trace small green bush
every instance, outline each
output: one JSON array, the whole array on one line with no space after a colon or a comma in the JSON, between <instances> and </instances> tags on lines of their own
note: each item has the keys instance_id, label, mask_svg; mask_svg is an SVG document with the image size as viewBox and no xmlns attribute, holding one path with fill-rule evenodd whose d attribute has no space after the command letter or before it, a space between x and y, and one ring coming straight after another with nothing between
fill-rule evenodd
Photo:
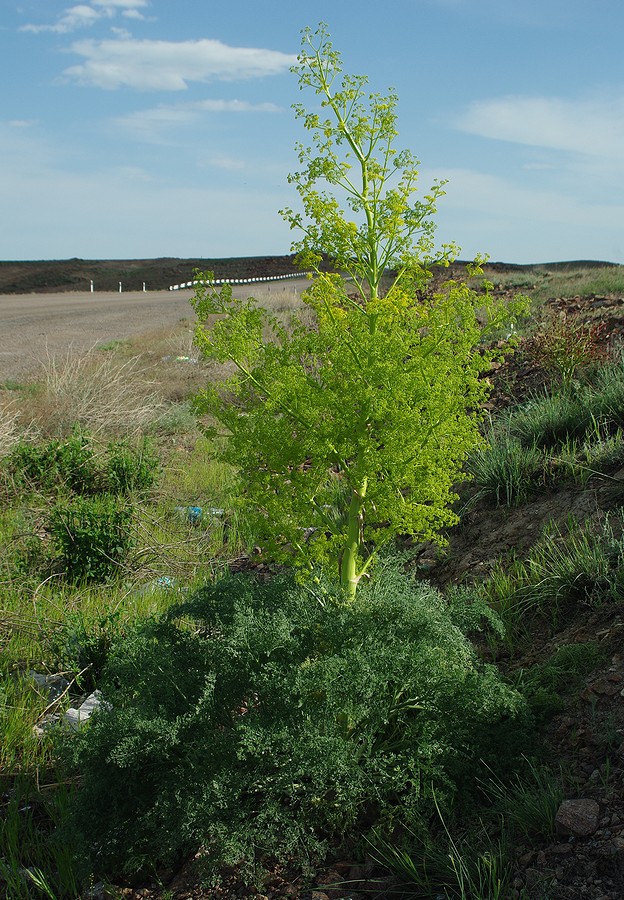
<instances>
[{"instance_id":1,"label":"small green bush","mask_svg":"<svg viewBox=\"0 0 624 900\"><path fill-rule=\"evenodd\" d=\"M98 687L99 681L114 642L124 638L124 626L119 609L90 618L86 616L80 611L69 615L61 627L51 640L51 648L58 665L62 670L76 673L75 677L81 691L92 691Z\"/></svg>"},{"instance_id":2,"label":"small green bush","mask_svg":"<svg viewBox=\"0 0 624 900\"><path fill-rule=\"evenodd\" d=\"M568 603L597 603L620 598L622 591L620 572L624 553L622 541L616 537L608 520L603 521L598 527L590 521L580 523L571 517L568 522L567 533L553 526L541 541L532 548L526 564L526 589L539 609L556 611Z\"/></svg>"},{"instance_id":3,"label":"small green bush","mask_svg":"<svg viewBox=\"0 0 624 900\"><path fill-rule=\"evenodd\" d=\"M536 836L547 840L555 835L555 818L564 795L561 773L527 759L524 771L520 771L506 784L494 771L484 787L486 792L495 802L495 808L501 816L506 825L525 840L533 840Z\"/></svg>"},{"instance_id":4,"label":"small green bush","mask_svg":"<svg viewBox=\"0 0 624 900\"><path fill-rule=\"evenodd\" d=\"M57 828L62 818L67 789L64 785L56 785L54 791L40 792L34 784L29 786L25 779L18 779L4 796L2 814L0 818L0 845L2 852L0 859L0 895L6 900L30 900L34 897L44 897L53 900L68 900L82 896L74 874L72 846L58 840Z\"/></svg>"},{"instance_id":5,"label":"small green bush","mask_svg":"<svg viewBox=\"0 0 624 900\"><path fill-rule=\"evenodd\" d=\"M608 365L602 367L598 370L593 388L595 415L617 426L624 426L624 358L620 358Z\"/></svg>"},{"instance_id":6,"label":"small green bush","mask_svg":"<svg viewBox=\"0 0 624 900\"><path fill-rule=\"evenodd\" d=\"M592 477L620 466L624 451L622 447L622 428L624 424L624 361L616 360L587 375L583 382L570 383L565 390L552 394L545 391L532 397L525 403L502 414L490 427L487 446L473 454L468 460L467 469L474 478L478 489L478 497L496 504L516 505L526 501L536 490L547 482L569 477L585 483Z\"/></svg>"},{"instance_id":7,"label":"small green bush","mask_svg":"<svg viewBox=\"0 0 624 900\"><path fill-rule=\"evenodd\" d=\"M135 873L171 863L202 846L208 866L242 862L249 872L264 857L304 861L324 852L329 841L380 823L391 828L396 820L414 825L434 812L433 794L447 812L455 803L469 804L477 772L489 762L500 770L522 744L518 731L524 708L517 693L502 683L495 669L480 663L441 595L429 586L414 584L389 564L346 605L337 589L318 584L301 586L285 575L263 585L245 577L230 577L200 590L191 600L129 635L112 652L100 686L113 708L96 712L87 729L67 739L63 751L81 774L74 810L74 839L97 874Z\"/></svg>"},{"instance_id":8,"label":"small green bush","mask_svg":"<svg viewBox=\"0 0 624 900\"><path fill-rule=\"evenodd\" d=\"M546 391L536 394L523 404L510 410L497 420L495 434L501 437L505 435L520 442L523 447L556 450L572 440L582 440L601 430L603 435L616 432L618 427L624 427L624 359L617 359L587 373L582 381L574 382L565 390L554 393Z\"/></svg>"},{"instance_id":9,"label":"small green bush","mask_svg":"<svg viewBox=\"0 0 624 900\"><path fill-rule=\"evenodd\" d=\"M54 506L49 515L48 526L51 542L51 550L56 569L62 572L68 580L75 582L86 581L101 582L116 574L135 543L131 526L133 511L124 500L112 495L103 494L92 497L75 497Z\"/></svg>"},{"instance_id":10,"label":"small green bush","mask_svg":"<svg viewBox=\"0 0 624 900\"><path fill-rule=\"evenodd\" d=\"M538 616L550 621L553 627L557 625L564 611L569 612L577 604L597 604L621 600L624 596L624 517L621 511L618 517L604 518L599 524L590 520L580 523L570 516L566 530L551 524L542 537L531 549L526 560L516 561L509 567L496 566L493 570L490 578L480 589L502 619L508 642L524 632L528 622Z\"/></svg>"},{"instance_id":11,"label":"small green bush","mask_svg":"<svg viewBox=\"0 0 624 900\"><path fill-rule=\"evenodd\" d=\"M7 461L8 470L18 487L48 492L56 490L62 487L79 494L94 493L97 489L97 477L98 473L92 441L87 433L75 428L71 435L63 441L53 440L42 445L20 442L11 452Z\"/></svg>"},{"instance_id":12,"label":"small green bush","mask_svg":"<svg viewBox=\"0 0 624 900\"><path fill-rule=\"evenodd\" d=\"M159 463L156 454L145 438L139 446L133 446L123 441L109 443L106 464L104 470L104 481L107 491L116 494L128 494L134 491L145 491L152 487L156 481Z\"/></svg>"},{"instance_id":13,"label":"small green bush","mask_svg":"<svg viewBox=\"0 0 624 900\"><path fill-rule=\"evenodd\" d=\"M429 833L418 833L408 830L399 842L376 835L371 842L371 857L390 871L397 882L395 896L407 898L438 898L466 900L507 900L510 896L514 868L512 850L504 833L494 839L481 822L466 833L454 836L442 821L443 833L434 840Z\"/></svg>"},{"instance_id":14,"label":"small green bush","mask_svg":"<svg viewBox=\"0 0 624 900\"><path fill-rule=\"evenodd\" d=\"M534 714L541 724L546 721L565 708L565 697L581 686L585 677L605 661L605 654L596 642L561 645L547 662L520 671L514 684L527 700Z\"/></svg>"},{"instance_id":15,"label":"small green bush","mask_svg":"<svg viewBox=\"0 0 624 900\"><path fill-rule=\"evenodd\" d=\"M88 496L102 493L121 494L146 490L154 484L158 468L158 459L153 449L145 439L139 445L132 445L126 441L111 442L106 449L97 446L88 432L76 427L70 436L62 440L51 440L41 446L21 441L10 453L6 462L6 471L18 490L34 490L51 494L68 493Z\"/></svg>"},{"instance_id":16,"label":"small green bush","mask_svg":"<svg viewBox=\"0 0 624 900\"><path fill-rule=\"evenodd\" d=\"M131 526L133 514L130 496L147 490L154 484L158 470L158 458L146 439L136 445L122 441L110 442L106 448L96 444L88 432L76 427L69 437L39 445L21 442L12 451L4 463L3 473L10 501L22 504L25 526L15 539L6 570L19 575L45 575L60 571L71 581L106 581L126 559L135 542Z\"/></svg>"}]
</instances>

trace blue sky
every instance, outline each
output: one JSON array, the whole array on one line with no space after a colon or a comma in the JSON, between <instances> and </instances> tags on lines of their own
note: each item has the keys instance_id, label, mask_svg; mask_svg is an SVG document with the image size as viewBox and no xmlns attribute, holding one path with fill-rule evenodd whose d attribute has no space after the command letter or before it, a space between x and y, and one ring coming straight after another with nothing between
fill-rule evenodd
<instances>
[{"instance_id":1,"label":"blue sky","mask_svg":"<svg viewBox=\"0 0 624 900\"><path fill-rule=\"evenodd\" d=\"M341 0L266 0L82 0L0 0L0 73L4 87L0 107L0 259L216 257L289 253L293 237L277 210L297 202L286 175L298 167L293 145L306 137L290 106L299 101L312 103L289 70L300 47L300 29L326 21L347 72L368 75L371 91L395 88L399 96L399 147L408 147L420 161L423 192L436 177L449 180L437 217L439 242L457 242L465 259L481 251L495 260L519 263L598 258L624 264L624 3L620 0Z\"/></svg>"}]
</instances>

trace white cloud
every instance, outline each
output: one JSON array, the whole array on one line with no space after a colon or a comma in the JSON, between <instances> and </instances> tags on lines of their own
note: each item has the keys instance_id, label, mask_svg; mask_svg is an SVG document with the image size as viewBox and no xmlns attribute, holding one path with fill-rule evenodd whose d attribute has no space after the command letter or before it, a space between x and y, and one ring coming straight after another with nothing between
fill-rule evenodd
<instances>
[{"instance_id":1,"label":"white cloud","mask_svg":"<svg viewBox=\"0 0 624 900\"><path fill-rule=\"evenodd\" d=\"M0 124L0 187L5 215L0 226L0 238L6 259L59 259L75 256L92 259L170 256L180 257L258 255L287 252L292 237L276 211L288 202L289 191L285 183L280 193L266 186L258 175L255 190L223 184L223 176L215 178L212 185L200 184L185 186L156 179L139 166L116 166L87 173L71 166L61 152L45 144L5 142Z\"/></svg>"},{"instance_id":2,"label":"white cloud","mask_svg":"<svg viewBox=\"0 0 624 900\"><path fill-rule=\"evenodd\" d=\"M147 0L91 0L96 7L102 8L104 15L113 16L119 10L123 17L136 20L144 20L144 16L141 10L146 8L148 4Z\"/></svg>"},{"instance_id":3,"label":"white cloud","mask_svg":"<svg viewBox=\"0 0 624 900\"><path fill-rule=\"evenodd\" d=\"M65 77L83 84L109 89L127 86L143 90L185 90L190 82L206 82L214 80L239 80L281 73L295 62L296 56L266 49L231 47L216 40L206 39L178 42L124 39L102 41L86 40L75 42L70 49L86 61L65 70Z\"/></svg>"},{"instance_id":4,"label":"white cloud","mask_svg":"<svg viewBox=\"0 0 624 900\"><path fill-rule=\"evenodd\" d=\"M292 235L275 210L294 202L286 180L287 163L272 157L269 165L260 166L253 153L245 164L244 148L232 152L219 141L200 145L205 157L193 163L202 167L202 174L186 178L184 157L176 156L176 171L164 179L159 172L159 153L120 154L109 161L95 160L85 167L89 154L69 136L66 141L48 139L40 128L14 127L0 120L0 187L5 215L0 226L0 238L6 259L109 258L171 256L230 256L288 252ZM457 240L466 259L480 250L504 261L534 263L558 259L591 258L624 262L624 247L621 224L624 219L624 200L596 200L592 184L579 181L576 192L551 185L542 189L526 184L519 172L516 180L467 169L421 169L421 184L425 190L435 178L448 179L447 196L439 203L439 240Z\"/></svg>"},{"instance_id":5,"label":"white cloud","mask_svg":"<svg viewBox=\"0 0 624 900\"><path fill-rule=\"evenodd\" d=\"M231 157L220 156L205 160L201 165L205 167L216 168L226 171L243 171L247 166L244 160Z\"/></svg>"},{"instance_id":6,"label":"white cloud","mask_svg":"<svg viewBox=\"0 0 624 900\"><path fill-rule=\"evenodd\" d=\"M147 0L92 0L94 5L108 9L120 9L123 11L137 11L148 6Z\"/></svg>"},{"instance_id":7,"label":"white cloud","mask_svg":"<svg viewBox=\"0 0 624 900\"><path fill-rule=\"evenodd\" d=\"M281 111L279 106L269 102L253 104L245 101L217 99L208 99L189 103L168 105L164 104L151 108L134 112L114 119L113 124L120 128L141 139L160 143L173 132L201 121L207 114L236 113L273 113Z\"/></svg>"},{"instance_id":8,"label":"white cloud","mask_svg":"<svg viewBox=\"0 0 624 900\"><path fill-rule=\"evenodd\" d=\"M156 138L162 132L188 125L197 118L197 114L192 105L169 106L165 105L139 111L115 118L113 124L137 136L148 138Z\"/></svg>"},{"instance_id":9,"label":"white cloud","mask_svg":"<svg viewBox=\"0 0 624 900\"><path fill-rule=\"evenodd\" d=\"M119 12L125 17L135 19L144 19L143 15L140 10L148 7L148 0L92 0L91 5L80 4L66 8L55 24L50 25L42 24L27 24L19 30L35 33L49 32L56 33L69 33L94 24L101 19L113 18Z\"/></svg>"},{"instance_id":10,"label":"white cloud","mask_svg":"<svg viewBox=\"0 0 624 900\"><path fill-rule=\"evenodd\" d=\"M67 9L54 25L43 25L29 24L22 26L21 30L36 33L46 32L61 33L68 33L93 24L102 17L102 13L89 6L83 5L78 5Z\"/></svg>"},{"instance_id":11,"label":"white cloud","mask_svg":"<svg viewBox=\"0 0 624 900\"><path fill-rule=\"evenodd\" d=\"M447 195L440 204L440 208L450 206L476 212L487 212L499 214L504 209L505 216L515 218L526 223L564 223L586 227L610 225L621 229L621 223L624 219L624 205L595 202L591 197L591 191L580 191L574 195L555 189L530 188L524 183L515 183L510 179L466 169L423 170L423 184L433 179L448 180L446 188Z\"/></svg>"},{"instance_id":12,"label":"white cloud","mask_svg":"<svg viewBox=\"0 0 624 900\"><path fill-rule=\"evenodd\" d=\"M512 96L475 102L456 120L456 126L463 131L489 138L521 144L604 158L621 160L624 155L624 95L610 98L599 97L592 99L570 100L554 97L534 97Z\"/></svg>"},{"instance_id":13,"label":"white cloud","mask_svg":"<svg viewBox=\"0 0 624 900\"><path fill-rule=\"evenodd\" d=\"M441 240L455 239L462 248L462 256L469 257L477 252L492 253L495 258L513 262L539 262L558 259L609 259L618 262L624 261L624 245L621 239L621 224L624 219L624 202L598 202L592 194L591 186L573 193L555 187L543 189L528 186L523 182L472 170L459 169L421 170L424 185L435 179L448 179L447 194L439 204L438 231Z\"/></svg>"},{"instance_id":14,"label":"white cloud","mask_svg":"<svg viewBox=\"0 0 624 900\"><path fill-rule=\"evenodd\" d=\"M197 102L194 106L199 110L210 112L232 112L236 113L255 112L265 112L272 113L280 111L280 107L275 104L268 102L253 104L245 101L233 100L208 100Z\"/></svg>"}]
</instances>

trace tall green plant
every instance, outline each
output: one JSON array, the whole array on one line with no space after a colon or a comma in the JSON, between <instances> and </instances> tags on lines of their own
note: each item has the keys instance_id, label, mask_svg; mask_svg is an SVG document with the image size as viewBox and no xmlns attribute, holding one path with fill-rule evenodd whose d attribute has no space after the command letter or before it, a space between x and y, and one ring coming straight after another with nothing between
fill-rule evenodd
<instances>
[{"instance_id":1,"label":"tall green plant","mask_svg":"<svg viewBox=\"0 0 624 900\"><path fill-rule=\"evenodd\" d=\"M305 168L288 177L299 193L304 213L287 208L281 212L291 227L303 231L303 239L292 247L316 270L322 257L329 257L338 270L347 272L353 279L361 295L378 296L381 278L389 268L412 269L419 263L424 267L433 259L436 203L444 193L444 182L434 182L429 194L416 201L418 162L409 150L398 151L393 144L397 135L397 95L391 90L386 96L366 93L367 77L360 75L342 75L341 56L333 49L326 26L322 22L316 32L306 29L302 32L302 50L292 71L298 76L300 90L310 89L321 102L310 111L302 104L294 104L295 115L312 135L313 147L297 144L299 161ZM458 248L449 243L442 248L441 261L449 262ZM346 197L346 208L341 208L337 195Z\"/></svg>"},{"instance_id":2,"label":"tall green plant","mask_svg":"<svg viewBox=\"0 0 624 900\"><path fill-rule=\"evenodd\" d=\"M493 353L483 349L483 337L511 313L493 301L488 283L481 294L454 279L430 290L435 203L443 188L437 184L423 201L413 202L417 175L413 156L396 150L396 96L365 95L365 77L344 76L340 87L341 63L322 24L314 35L306 29L296 72L302 89L311 89L319 96L328 119L297 105L296 111L312 134L316 150L300 148L299 156L306 169L290 177L302 199L306 217L286 209L283 214L293 227L304 229L304 238L293 247L317 274L304 298L315 316L312 327L300 317L286 327L252 301L234 299L228 285L218 290L208 275L200 279L193 302L198 318L195 342L209 359L235 364L233 376L202 391L196 407L218 423L209 433L227 438L214 444L223 459L238 467L245 506L254 510L255 526L272 556L308 565L315 560L338 562L339 580L352 598L370 559L370 551L399 533L431 538L457 519L450 507L466 455L481 443L478 412L488 390L481 374L489 368ZM329 256L336 268L349 274L358 292L340 275L319 271L322 255ZM381 277L391 267L395 274L386 295L380 294ZM341 210L335 192L346 192L349 211ZM447 263L454 248L444 247L441 258Z\"/></svg>"}]
</instances>

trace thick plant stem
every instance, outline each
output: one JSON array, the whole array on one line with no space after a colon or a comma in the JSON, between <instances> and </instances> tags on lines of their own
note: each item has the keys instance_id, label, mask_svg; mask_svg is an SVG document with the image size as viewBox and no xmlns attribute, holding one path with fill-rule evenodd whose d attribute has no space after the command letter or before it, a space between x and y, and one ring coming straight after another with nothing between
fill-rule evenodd
<instances>
[{"instance_id":1,"label":"thick plant stem","mask_svg":"<svg viewBox=\"0 0 624 900\"><path fill-rule=\"evenodd\" d=\"M354 487L352 492L347 516L348 526L347 538L340 564L340 581L350 600L355 598L358 584L362 573L358 571L358 561L363 538L364 506L368 484L368 478L364 476L358 488ZM370 428L369 414L365 410L362 414L358 430L362 439ZM377 314L368 315L370 339L374 341L377 325ZM371 368L373 360L372 346L369 347L367 368ZM357 463L361 465L363 458L362 449L359 450ZM371 284L371 289L374 297L376 289Z\"/></svg>"},{"instance_id":2,"label":"thick plant stem","mask_svg":"<svg viewBox=\"0 0 624 900\"><path fill-rule=\"evenodd\" d=\"M340 581L350 600L355 598L357 587L360 577L358 573L358 560L361 543L363 517L362 513L367 487L367 479L365 479L359 489L353 489L348 514L348 530L347 539L340 565Z\"/></svg>"}]
</instances>

